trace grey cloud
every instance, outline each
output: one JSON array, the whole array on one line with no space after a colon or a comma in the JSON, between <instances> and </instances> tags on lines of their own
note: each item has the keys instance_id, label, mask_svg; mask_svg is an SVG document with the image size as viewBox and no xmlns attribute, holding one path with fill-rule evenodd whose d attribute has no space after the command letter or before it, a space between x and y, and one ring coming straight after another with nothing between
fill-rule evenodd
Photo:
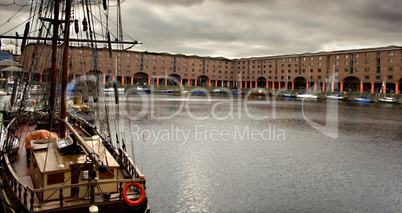
<instances>
[{"instance_id":1,"label":"grey cloud","mask_svg":"<svg viewBox=\"0 0 402 213\"><path fill-rule=\"evenodd\" d=\"M173 6L177 5L184 6L191 6L199 4L201 4L205 1L203 0L141 0L141 1L155 5Z\"/></svg>"},{"instance_id":2,"label":"grey cloud","mask_svg":"<svg viewBox=\"0 0 402 213\"><path fill-rule=\"evenodd\" d=\"M325 51L340 47L365 47L395 45L401 45L400 36L402 32L402 13L398 12L402 4L400 0L288 0L174 0L132 0L123 2L123 24L125 33L145 44L133 49L155 52L181 53L190 55L219 56L230 58L236 58L283 54ZM5 18L2 12L1 18Z\"/></svg>"}]
</instances>

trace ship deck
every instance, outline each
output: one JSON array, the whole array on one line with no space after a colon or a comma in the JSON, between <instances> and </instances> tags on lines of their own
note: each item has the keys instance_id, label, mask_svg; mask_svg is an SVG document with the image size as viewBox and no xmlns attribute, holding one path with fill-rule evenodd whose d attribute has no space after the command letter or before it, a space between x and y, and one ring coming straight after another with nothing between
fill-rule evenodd
<instances>
[{"instance_id":1,"label":"ship deck","mask_svg":"<svg viewBox=\"0 0 402 213\"><path fill-rule=\"evenodd\" d=\"M10 160L15 173L19 181L26 186L35 189L31 176L27 158L27 151L25 147L26 142L25 139L28 135L35 131L35 125L20 125L16 132L16 135L20 142L18 153L11 156ZM33 205L36 207L32 209L34 212L41 211L53 211L60 208L60 201L52 200L40 203L39 202L38 196L35 195ZM63 198L63 209L69 211L73 208L80 206L85 209L90 204L90 200L77 200L77 198L72 196ZM89 142L97 153L103 151L103 154L101 156L107 163L114 162L113 167L120 167L115 160L106 149L98 144L94 145L93 143ZM119 193L112 193L109 202L111 206L116 205L121 206L121 198L119 197ZM120 168L117 173L117 179L121 180L126 178L127 174ZM99 195L95 195L95 205L103 205L104 199ZM57 164L52 157L46 159L42 153L43 162L47 161L48 165L56 165ZM127 196L131 199L137 198L140 196L135 193L132 193ZM80 128L76 128L79 134L87 136ZM52 150L58 152L56 145L52 144L53 145L48 147L51 152L50 147L53 147ZM30 205L28 201L28 208ZM39 206L37 205L42 204Z\"/></svg>"}]
</instances>

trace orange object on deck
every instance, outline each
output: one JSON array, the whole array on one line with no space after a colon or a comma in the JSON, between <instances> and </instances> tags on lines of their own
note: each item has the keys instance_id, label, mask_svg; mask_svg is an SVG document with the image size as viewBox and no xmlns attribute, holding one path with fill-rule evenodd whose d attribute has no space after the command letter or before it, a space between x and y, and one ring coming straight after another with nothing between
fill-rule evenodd
<instances>
[{"instance_id":1,"label":"orange object on deck","mask_svg":"<svg viewBox=\"0 0 402 213\"><path fill-rule=\"evenodd\" d=\"M26 143L25 148L29 150L30 148L31 150L31 142L32 140L47 139L58 138L58 136L56 134L46 130L37 130L27 136L25 139Z\"/></svg>"}]
</instances>

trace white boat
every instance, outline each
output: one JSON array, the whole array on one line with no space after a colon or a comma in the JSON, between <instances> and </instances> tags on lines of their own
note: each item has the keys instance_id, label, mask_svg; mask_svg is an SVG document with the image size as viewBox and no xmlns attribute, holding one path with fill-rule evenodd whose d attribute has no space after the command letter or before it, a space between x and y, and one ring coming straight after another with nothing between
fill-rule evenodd
<instances>
[{"instance_id":1,"label":"white boat","mask_svg":"<svg viewBox=\"0 0 402 213\"><path fill-rule=\"evenodd\" d=\"M106 87L108 88L104 88L104 92L108 92L106 93L110 92L114 92L114 88L112 87ZM117 91L120 93L124 93L125 89L123 88L117 88Z\"/></svg>"},{"instance_id":2,"label":"white boat","mask_svg":"<svg viewBox=\"0 0 402 213\"><path fill-rule=\"evenodd\" d=\"M130 88L129 87L128 92L135 93L150 93L150 89L144 88L140 86L136 86L138 87Z\"/></svg>"},{"instance_id":3,"label":"white boat","mask_svg":"<svg viewBox=\"0 0 402 213\"><path fill-rule=\"evenodd\" d=\"M381 103L397 103L397 100L393 97L383 97L385 98L380 98L379 101Z\"/></svg>"},{"instance_id":4,"label":"white boat","mask_svg":"<svg viewBox=\"0 0 402 213\"><path fill-rule=\"evenodd\" d=\"M296 98L304 98L313 99L317 99L318 97L319 96L308 93L298 93L296 96Z\"/></svg>"},{"instance_id":5,"label":"white boat","mask_svg":"<svg viewBox=\"0 0 402 213\"><path fill-rule=\"evenodd\" d=\"M219 89L214 89L213 88L212 93L219 94L217 93L222 93L224 92Z\"/></svg>"},{"instance_id":6,"label":"white boat","mask_svg":"<svg viewBox=\"0 0 402 213\"><path fill-rule=\"evenodd\" d=\"M0 89L0 96L4 96L8 94L4 91L1 91Z\"/></svg>"},{"instance_id":7,"label":"white boat","mask_svg":"<svg viewBox=\"0 0 402 213\"><path fill-rule=\"evenodd\" d=\"M327 99L330 100L345 100L348 98L340 95L342 94L336 93L334 93L334 94L326 96Z\"/></svg>"}]
</instances>

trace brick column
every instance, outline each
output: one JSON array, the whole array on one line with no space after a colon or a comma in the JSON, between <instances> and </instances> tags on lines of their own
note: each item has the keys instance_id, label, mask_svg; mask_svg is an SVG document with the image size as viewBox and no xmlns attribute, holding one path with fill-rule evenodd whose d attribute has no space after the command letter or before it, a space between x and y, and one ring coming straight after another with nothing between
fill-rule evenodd
<instances>
[{"instance_id":1,"label":"brick column","mask_svg":"<svg viewBox=\"0 0 402 213\"><path fill-rule=\"evenodd\" d=\"M399 83L395 83L395 94L399 94Z\"/></svg>"},{"instance_id":2,"label":"brick column","mask_svg":"<svg viewBox=\"0 0 402 213\"><path fill-rule=\"evenodd\" d=\"M372 93L376 92L373 90L375 89L374 86L374 82L371 82L371 93Z\"/></svg>"}]
</instances>

